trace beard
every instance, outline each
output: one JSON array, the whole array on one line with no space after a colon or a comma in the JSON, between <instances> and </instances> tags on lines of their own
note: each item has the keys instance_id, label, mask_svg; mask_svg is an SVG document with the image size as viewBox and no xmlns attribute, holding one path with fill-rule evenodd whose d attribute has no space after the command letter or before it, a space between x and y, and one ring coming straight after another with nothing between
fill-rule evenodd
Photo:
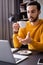
<instances>
[{"instance_id":1,"label":"beard","mask_svg":"<svg viewBox=\"0 0 43 65\"><path fill-rule=\"evenodd\" d=\"M35 19L31 16L29 20L31 22L36 22L38 18L38 17L37 15Z\"/></svg>"}]
</instances>

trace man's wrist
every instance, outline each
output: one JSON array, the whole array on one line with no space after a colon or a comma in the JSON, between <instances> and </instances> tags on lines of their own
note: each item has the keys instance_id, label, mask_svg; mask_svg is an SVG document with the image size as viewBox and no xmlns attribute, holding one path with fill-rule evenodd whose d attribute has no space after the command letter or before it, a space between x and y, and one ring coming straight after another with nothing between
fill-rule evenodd
<instances>
[{"instance_id":1,"label":"man's wrist","mask_svg":"<svg viewBox=\"0 0 43 65\"><path fill-rule=\"evenodd\" d=\"M19 32L17 31L12 32L15 34L16 34Z\"/></svg>"}]
</instances>

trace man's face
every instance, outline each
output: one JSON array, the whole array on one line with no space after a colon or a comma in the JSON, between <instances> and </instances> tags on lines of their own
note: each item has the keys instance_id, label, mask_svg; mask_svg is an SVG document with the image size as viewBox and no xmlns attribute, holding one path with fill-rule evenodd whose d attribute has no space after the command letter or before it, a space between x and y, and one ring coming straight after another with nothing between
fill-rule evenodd
<instances>
[{"instance_id":1,"label":"man's face","mask_svg":"<svg viewBox=\"0 0 43 65\"><path fill-rule=\"evenodd\" d=\"M27 6L27 15L30 22L34 22L38 19L40 11L39 12L36 5L29 5L31 6Z\"/></svg>"}]
</instances>

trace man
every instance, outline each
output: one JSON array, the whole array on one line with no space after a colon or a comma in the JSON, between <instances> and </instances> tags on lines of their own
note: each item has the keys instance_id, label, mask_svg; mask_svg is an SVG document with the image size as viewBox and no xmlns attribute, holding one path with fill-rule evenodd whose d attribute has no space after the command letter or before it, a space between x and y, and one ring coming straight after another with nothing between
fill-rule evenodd
<instances>
[{"instance_id":1,"label":"man","mask_svg":"<svg viewBox=\"0 0 43 65\"><path fill-rule=\"evenodd\" d=\"M34 50L38 51L43 52L43 20L39 19L39 15L41 11L41 9L40 11L41 7L40 4L36 1L32 1L28 4L27 5L27 12L28 20L30 20L26 22L26 27L24 28L19 28L19 24L18 23L14 23L13 26L13 32L14 30L13 39L13 43L14 47L20 48L22 45L28 45L28 49L33 50Z\"/></svg>"}]
</instances>

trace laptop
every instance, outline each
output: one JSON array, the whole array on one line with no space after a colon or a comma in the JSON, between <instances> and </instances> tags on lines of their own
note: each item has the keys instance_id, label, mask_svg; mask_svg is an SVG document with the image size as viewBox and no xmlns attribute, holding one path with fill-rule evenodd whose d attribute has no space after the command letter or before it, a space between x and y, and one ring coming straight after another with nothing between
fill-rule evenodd
<instances>
[{"instance_id":1,"label":"laptop","mask_svg":"<svg viewBox=\"0 0 43 65\"><path fill-rule=\"evenodd\" d=\"M24 56L20 55L12 54L10 44L8 40L0 40L0 62L4 61L2 62L5 63L3 62L14 63L12 65L14 64L15 65L19 62L27 58L29 56ZM20 57L20 58L19 59L19 57Z\"/></svg>"},{"instance_id":2,"label":"laptop","mask_svg":"<svg viewBox=\"0 0 43 65\"><path fill-rule=\"evenodd\" d=\"M8 63L8 65L12 64L13 65L13 64L16 65L16 63L11 51L9 41L7 40L0 40L0 64L2 61L2 64L1 65L4 63Z\"/></svg>"}]
</instances>

